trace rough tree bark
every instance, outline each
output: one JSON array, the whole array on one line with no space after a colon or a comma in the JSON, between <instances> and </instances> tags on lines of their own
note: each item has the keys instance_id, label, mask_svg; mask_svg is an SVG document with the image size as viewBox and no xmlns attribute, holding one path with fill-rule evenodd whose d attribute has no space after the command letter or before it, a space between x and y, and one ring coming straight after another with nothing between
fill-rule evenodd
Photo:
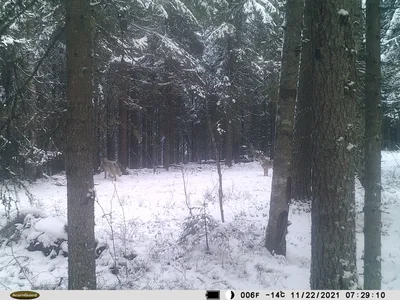
<instances>
[{"instance_id":1,"label":"rough tree bark","mask_svg":"<svg viewBox=\"0 0 400 300\"><path fill-rule=\"evenodd\" d=\"M37 105L37 93L35 80L32 78L27 82L27 86L29 91L29 97L24 100L26 104L26 109L28 114L33 118L29 117L28 136L31 146L37 146L37 134L36 136L37 128L37 117L34 117L37 113L36 109ZM29 179L35 183L36 179L43 174L38 174L42 168L38 167L35 161L33 161L26 163L26 174ZM32 53L28 53L28 73L33 74L35 67L35 55ZM30 39L35 25L32 21L28 21L26 25L26 35L27 39Z\"/></svg>"},{"instance_id":2,"label":"rough tree bark","mask_svg":"<svg viewBox=\"0 0 400 300\"><path fill-rule=\"evenodd\" d=\"M143 116L144 114L143 109L138 109L137 114L136 112L137 124L137 135L138 141L137 152L138 168L143 168L144 164L143 145L144 139L143 120Z\"/></svg>"},{"instance_id":3,"label":"rough tree bark","mask_svg":"<svg viewBox=\"0 0 400 300\"><path fill-rule=\"evenodd\" d=\"M108 160L109 159L114 160L116 151L115 136L115 123L114 121L116 116L115 111L113 98L109 95L108 94L106 101L105 125L106 127L106 144L105 142L106 149L106 153L104 153L104 154Z\"/></svg>"},{"instance_id":4,"label":"rough tree bark","mask_svg":"<svg viewBox=\"0 0 400 300\"><path fill-rule=\"evenodd\" d=\"M129 100L129 89L130 83L128 71L128 67L127 67L122 60L117 76L120 84L119 90L120 88L119 94L118 92L119 98L119 152L118 159L121 166L121 171L125 174L127 173L126 169L128 166L128 113L128 109L127 104Z\"/></svg>"},{"instance_id":5,"label":"rough tree bark","mask_svg":"<svg viewBox=\"0 0 400 300\"><path fill-rule=\"evenodd\" d=\"M92 94L91 24L90 5L90 0L67 0L66 5L66 15L67 25L66 29L67 43L67 115L66 138L66 164L67 186L68 212L68 289L76 290L87 289L96 289L95 256L94 213L93 153Z\"/></svg>"},{"instance_id":6,"label":"rough tree bark","mask_svg":"<svg viewBox=\"0 0 400 300\"><path fill-rule=\"evenodd\" d=\"M312 120L311 108L312 102L311 91L311 84L312 76L311 71L312 53L310 37L311 25L312 0L305 0L304 9L301 56L296 106L294 134L293 168L292 177L292 199L304 202L311 199L311 148L312 142L311 138Z\"/></svg>"},{"instance_id":7,"label":"rough tree bark","mask_svg":"<svg viewBox=\"0 0 400 300\"><path fill-rule=\"evenodd\" d=\"M276 118L276 129L274 155L274 162L269 217L266 233L265 246L272 253L280 255L286 255L286 238L290 196L291 187L290 178L293 144L293 130L294 112L298 75L300 53L301 33L301 28L303 9L303 0L288 0L286 3L286 22L282 56L282 61L278 103Z\"/></svg>"},{"instance_id":8,"label":"rough tree bark","mask_svg":"<svg viewBox=\"0 0 400 300\"><path fill-rule=\"evenodd\" d=\"M228 92L229 96L226 100L225 107L226 134L225 141L225 163L228 167L232 167L233 153L233 109L232 109L234 93L234 80L235 56L235 37L230 32L227 36L227 59L226 74L229 79L230 84L228 88ZM235 26L234 22L235 20L234 16L232 16L233 7L235 5L234 1L230 0L228 2L230 12L228 13L226 21L229 22L233 26Z\"/></svg>"},{"instance_id":9,"label":"rough tree bark","mask_svg":"<svg viewBox=\"0 0 400 300\"><path fill-rule=\"evenodd\" d=\"M226 101L226 110L225 114L226 122L226 129L225 150L225 163L228 167L232 167L233 151L233 109L232 109L234 93L233 94L234 85L233 87L234 67L235 58L234 45L234 37L228 34L227 41L227 53L228 57L227 66L227 75L230 81L230 85L228 89L230 96Z\"/></svg>"},{"instance_id":10,"label":"rough tree bark","mask_svg":"<svg viewBox=\"0 0 400 300\"><path fill-rule=\"evenodd\" d=\"M220 208L221 220L223 224L225 220L224 214L224 210L223 201L224 197L223 192L223 185L222 174L220 158L220 151L218 148L217 139L216 139L211 120L211 113L209 109L209 105L208 100L206 97L205 99L207 126L211 139L211 141L215 156L219 181L218 192Z\"/></svg>"},{"instance_id":11,"label":"rough tree bark","mask_svg":"<svg viewBox=\"0 0 400 300\"><path fill-rule=\"evenodd\" d=\"M365 91L364 81L365 75L365 45L363 42L363 38L365 31L365 27L363 23L364 19L361 0L349 0L350 8L350 15L352 16L352 20L355 44L357 67L355 70L358 81L356 89L356 99L358 107L355 121L354 122L356 130L356 137L359 137L356 141L357 149L358 153L356 155L356 174L362 185L365 185L365 162L364 158L365 154L365 113L364 109L365 103L364 99Z\"/></svg>"},{"instance_id":12,"label":"rough tree bark","mask_svg":"<svg viewBox=\"0 0 400 300\"><path fill-rule=\"evenodd\" d=\"M353 289L357 287L355 220L355 163L356 143L354 122L357 108L355 84L355 59L354 42L351 19L343 0L313 0L312 17L311 40L313 58L312 63L313 130L312 193L312 246L311 269L311 289Z\"/></svg>"},{"instance_id":13,"label":"rough tree bark","mask_svg":"<svg viewBox=\"0 0 400 300\"><path fill-rule=\"evenodd\" d=\"M269 151L270 159L274 159L275 138L276 116L277 106L277 102L275 99L270 101L268 105L269 107L268 111L270 112L270 116L268 117L269 125L269 132L268 136L269 144Z\"/></svg>"},{"instance_id":14,"label":"rough tree bark","mask_svg":"<svg viewBox=\"0 0 400 300\"><path fill-rule=\"evenodd\" d=\"M366 95L365 102L365 131L366 135L365 146L365 165L366 169L365 176L364 234L364 242L365 246L364 257L364 289L375 289L377 290L381 288L381 188L381 103L380 82L381 78L380 59L380 0L366 0L366 64L365 91Z\"/></svg>"},{"instance_id":15,"label":"rough tree bark","mask_svg":"<svg viewBox=\"0 0 400 300\"><path fill-rule=\"evenodd\" d=\"M163 160L163 166L168 172L171 162L172 155L171 151L173 151L173 138L172 134L173 110L173 101L172 97L174 96L171 86L166 86L164 92L164 96L163 119L163 127L162 129L164 141Z\"/></svg>"},{"instance_id":16,"label":"rough tree bark","mask_svg":"<svg viewBox=\"0 0 400 300\"><path fill-rule=\"evenodd\" d=\"M139 160L140 152L139 144L140 142L140 137L138 127L139 129L139 121L138 114L139 116L138 110L131 110L130 113L130 120L129 125L130 139L129 137L130 145L129 167L133 169L139 168L139 164L140 158Z\"/></svg>"},{"instance_id":17,"label":"rough tree bark","mask_svg":"<svg viewBox=\"0 0 400 300\"><path fill-rule=\"evenodd\" d=\"M229 167L232 167L233 155L233 115L231 103L227 103L226 122L226 130L225 151L225 165ZM227 100L230 102L232 101Z\"/></svg>"},{"instance_id":18,"label":"rough tree bark","mask_svg":"<svg viewBox=\"0 0 400 300\"><path fill-rule=\"evenodd\" d=\"M94 172L97 172L101 162L100 151L102 143L101 135L102 133L100 123L101 122L100 111L99 107L102 99L99 90L98 80L94 80L93 101L93 129L94 127L93 134L93 146L94 144L93 151L93 164Z\"/></svg>"},{"instance_id":19,"label":"rough tree bark","mask_svg":"<svg viewBox=\"0 0 400 300\"><path fill-rule=\"evenodd\" d=\"M151 111L151 116L150 114L151 122L151 139L152 151L151 155L152 165L154 171L157 166L158 162L157 156L158 152L158 146L157 148L158 143L157 138L157 122L156 124L157 116L157 111L154 107Z\"/></svg>"},{"instance_id":20,"label":"rough tree bark","mask_svg":"<svg viewBox=\"0 0 400 300\"><path fill-rule=\"evenodd\" d=\"M101 107L104 105L104 100L103 93L100 92L100 78L94 74L100 73L98 64L94 64L92 72L94 73L93 80L93 89L92 93L93 103L93 125L94 129L93 132L94 140L93 138L94 147L93 154L94 168L94 172L97 172L100 166L101 160L101 156L102 152L105 147L105 144L103 138L103 130L102 126L103 116ZM100 48L99 45L99 39L96 31L93 37L93 58L99 53L96 50Z\"/></svg>"}]
</instances>

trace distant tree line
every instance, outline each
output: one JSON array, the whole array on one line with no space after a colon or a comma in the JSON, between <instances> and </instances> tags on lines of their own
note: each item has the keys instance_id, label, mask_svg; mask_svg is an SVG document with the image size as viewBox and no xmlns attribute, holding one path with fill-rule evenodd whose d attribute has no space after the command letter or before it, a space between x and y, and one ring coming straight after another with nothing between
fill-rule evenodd
<instances>
[{"instance_id":1,"label":"distant tree line","mask_svg":"<svg viewBox=\"0 0 400 300\"><path fill-rule=\"evenodd\" d=\"M137 1L95 3L91 8L93 28L92 32L94 125L95 129L94 170L98 169L100 158L118 159L124 168L137 168L162 166L168 169L170 164L204 161L215 158L206 121L209 113L222 158L227 165L242 160L248 154L245 149L251 145L272 155L277 91L279 75L282 14L279 2L272 1L261 7L244 2L215 3L209 0L205 6L192 1L169 1L159 4L155 2L145 6ZM1 178L24 178L35 180L43 174L50 175L64 169L66 109L66 77L64 5L61 1L34 0L28 3L20 3L12 7L6 3L0 19L8 20L1 29L0 56L0 99L3 104L0 114L0 170ZM209 110L205 108L205 97L209 102Z\"/></svg>"}]
</instances>

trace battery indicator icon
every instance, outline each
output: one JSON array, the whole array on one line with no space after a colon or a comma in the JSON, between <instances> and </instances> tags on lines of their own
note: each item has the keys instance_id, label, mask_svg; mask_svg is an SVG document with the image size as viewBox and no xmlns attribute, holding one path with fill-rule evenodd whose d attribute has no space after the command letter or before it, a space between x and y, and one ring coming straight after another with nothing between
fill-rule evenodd
<instances>
[{"instance_id":1,"label":"battery indicator icon","mask_svg":"<svg viewBox=\"0 0 400 300\"><path fill-rule=\"evenodd\" d=\"M206 291L206 294L205 295L207 300L211 300L214 299L219 300L220 298L220 291Z\"/></svg>"}]
</instances>

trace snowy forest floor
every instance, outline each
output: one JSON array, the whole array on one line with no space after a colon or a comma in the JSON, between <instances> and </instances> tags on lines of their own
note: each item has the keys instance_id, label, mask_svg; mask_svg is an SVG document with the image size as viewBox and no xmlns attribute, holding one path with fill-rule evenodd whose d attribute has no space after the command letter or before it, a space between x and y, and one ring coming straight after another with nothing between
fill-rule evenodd
<instances>
[{"instance_id":1,"label":"snowy forest floor","mask_svg":"<svg viewBox=\"0 0 400 300\"><path fill-rule=\"evenodd\" d=\"M302 204L291 204L289 217L292 223L287 238L287 257L271 256L263 246L263 239L268 218L271 177L264 177L262 167L254 162L223 169L223 178L225 223L221 225L218 198L217 173L214 165L191 164L184 166L187 198L193 214L191 226L185 220L191 215L186 204L182 173L180 169L161 170L156 175L150 170L130 170L130 175L123 176L114 184L110 178L104 179L104 173L95 176L95 186L98 199L95 205L96 221L96 237L99 245L108 245L97 259L98 289L301 289L309 289L309 281L311 246L311 218L309 206ZM25 218L25 225L21 227L21 236L11 244L0 243L0 289L66 289L67 258L59 254L46 256L40 251L27 251L28 242L39 237L42 243L50 244L66 235L63 228L66 221L67 210L65 173L28 185L34 200L30 202L23 190L18 192L18 206L28 212L44 211L47 216ZM383 205L382 252L383 289L400 289L400 152L382 152ZM358 182L356 186L357 210L357 253L359 274L363 271L362 255L363 251L363 190ZM206 201L205 212L211 215L216 222L210 222L208 236L210 251L207 254L204 225L201 216ZM0 228L5 225L6 219L3 206L1 207ZM116 263L119 271L116 277L114 267Z\"/></svg>"}]
</instances>

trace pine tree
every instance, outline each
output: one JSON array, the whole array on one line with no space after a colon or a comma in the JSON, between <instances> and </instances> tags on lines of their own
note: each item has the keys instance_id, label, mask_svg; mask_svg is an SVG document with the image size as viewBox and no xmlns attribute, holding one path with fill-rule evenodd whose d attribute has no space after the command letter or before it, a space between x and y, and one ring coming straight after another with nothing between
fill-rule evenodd
<instances>
[{"instance_id":1,"label":"pine tree","mask_svg":"<svg viewBox=\"0 0 400 300\"><path fill-rule=\"evenodd\" d=\"M280 255L286 255L286 238L291 186L290 176L293 145L293 133L294 113L297 85L300 54L301 36L301 27L303 12L303 6L304 2L301 0L288 0L286 4L286 19L282 58L278 105L274 155L274 169L272 183L269 217L266 233L265 247L272 253Z\"/></svg>"},{"instance_id":2,"label":"pine tree","mask_svg":"<svg viewBox=\"0 0 400 300\"><path fill-rule=\"evenodd\" d=\"M364 222L364 289L375 289L377 290L381 288L381 112L380 83L381 79L380 60L380 0L366 0L366 57L365 92L365 168L365 191Z\"/></svg>"},{"instance_id":3,"label":"pine tree","mask_svg":"<svg viewBox=\"0 0 400 300\"><path fill-rule=\"evenodd\" d=\"M312 160L311 151L312 139L311 135L312 131L312 115L311 110L312 102L312 75L311 71L312 55L311 41L310 38L312 10L312 0L305 0L302 36L302 42L301 57L298 88L296 106L294 136L293 167L292 178L292 198L295 200L306 201L311 199L311 168Z\"/></svg>"},{"instance_id":4,"label":"pine tree","mask_svg":"<svg viewBox=\"0 0 400 300\"><path fill-rule=\"evenodd\" d=\"M353 289L357 287L355 219L355 150L356 141L354 123L357 108L354 72L355 66L355 46L352 28L352 17L341 0L319 0L313 2L311 36L312 58L312 92L313 114L312 118L314 129L313 133L312 192L312 222L311 245L312 249L311 264L311 289Z\"/></svg>"},{"instance_id":5,"label":"pine tree","mask_svg":"<svg viewBox=\"0 0 400 300\"><path fill-rule=\"evenodd\" d=\"M67 25L66 29L67 43L67 97L68 105L67 109L66 146L66 164L68 211L68 288L74 290L87 289L96 290L95 255L94 218L94 203L95 197L93 175L93 136L92 113L92 69L91 48L92 44L91 9L89 0L67 0L66 5L66 17Z\"/></svg>"}]
</instances>

